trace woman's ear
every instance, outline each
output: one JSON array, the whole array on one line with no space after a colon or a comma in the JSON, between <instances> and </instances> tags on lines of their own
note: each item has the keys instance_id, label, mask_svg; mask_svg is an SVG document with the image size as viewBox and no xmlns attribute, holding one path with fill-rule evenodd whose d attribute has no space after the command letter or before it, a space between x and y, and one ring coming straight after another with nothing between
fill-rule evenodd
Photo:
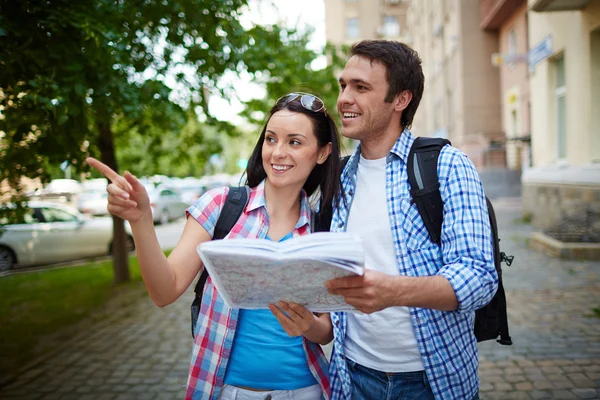
<instances>
[{"instance_id":1,"label":"woman's ear","mask_svg":"<svg viewBox=\"0 0 600 400\"><path fill-rule=\"evenodd\" d=\"M331 153L332 151L332 144L330 141L329 143L322 147L319 152L319 156L317 162L319 164L323 164Z\"/></svg>"}]
</instances>

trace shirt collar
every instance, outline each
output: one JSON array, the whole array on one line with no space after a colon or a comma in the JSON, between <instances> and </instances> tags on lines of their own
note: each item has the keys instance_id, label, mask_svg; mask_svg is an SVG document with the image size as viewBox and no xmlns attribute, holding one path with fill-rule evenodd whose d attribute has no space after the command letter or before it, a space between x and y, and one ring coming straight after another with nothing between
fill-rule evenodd
<instances>
[{"instance_id":1,"label":"shirt collar","mask_svg":"<svg viewBox=\"0 0 600 400\"><path fill-rule=\"evenodd\" d=\"M390 151L390 154L394 154L398 157L406 164L408 163L408 158L411 147L413 142L414 142L414 138L411 132L406 128L401 134L396 142Z\"/></svg>"},{"instance_id":2,"label":"shirt collar","mask_svg":"<svg viewBox=\"0 0 600 400\"><path fill-rule=\"evenodd\" d=\"M412 145L415 139L411 132L406 128L401 134L388 154L385 161L389 162L391 155L394 155L401 159L407 165L409 153ZM361 148L360 144L359 144L350 158L347 164L348 164L347 173L342 176L345 176L349 173L353 174L357 167L360 158Z\"/></svg>"},{"instance_id":3,"label":"shirt collar","mask_svg":"<svg viewBox=\"0 0 600 400\"><path fill-rule=\"evenodd\" d=\"M259 208L262 206L267 213L265 194L265 179L260 184L253 188L251 188L250 197L246 208L246 212L250 212ZM299 220L295 227L297 229L309 223L310 221L311 209L306 192L303 188L300 193L301 207Z\"/></svg>"}]
</instances>

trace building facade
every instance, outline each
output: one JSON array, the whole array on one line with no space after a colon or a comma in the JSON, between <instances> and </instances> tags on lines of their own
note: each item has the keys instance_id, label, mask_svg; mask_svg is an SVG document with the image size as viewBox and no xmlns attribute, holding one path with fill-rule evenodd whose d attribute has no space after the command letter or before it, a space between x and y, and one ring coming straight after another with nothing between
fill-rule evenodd
<instances>
[{"instance_id":1,"label":"building facade","mask_svg":"<svg viewBox=\"0 0 600 400\"><path fill-rule=\"evenodd\" d=\"M498 52L498 32L480 29L481 17L479 0L412 0L409 4L407 16L408 30L407 41L420 55L423 61L425 77L425 91L421 105L415 117L414 130L419 135L445 137L468 155L478 169L505 166L504 134L502 124L499 70L489 62L491 55Z\"/></svg>"},{"instance_id":2,"label":"building facade","mask_svg":"<svg viewBox=\"0 0 600 400\"><path fill-rule=\"evenodd\" d=\"M527 0L481 0L481 29L491 32L497 32L498 36L499 52L492 56L491 63L499 68L500 76L500 98L502 121L502 130L505 135L506 162L509 169L518 170L531 166L531 106L529 85L528 56L529 45L528 38L528 13Z\"/></svg>"},{"instance_id":3,"label":"building facade","mask_svg":"<svg viewBox=\"0 0 600 400\"><path fill-rule=\"evenodd\" d=\"M592 212L598 226L600 210L600 0L529 0L530 81L531 113L532 168L525 170L522 177L524 211L531 214L536 225L543 228L550 226L574 213Z\"/></svg>"},{"instance_id":4,"label":"building facade","mask_svg":"<svg viewBox=\"0 0 600 400\"><path fill-rule=\"evenodd\" d=\"M403 41L406 30L406 18L407 0L325 0L326 34L327 41L337 45L349 45L361 39L373 39L377 38L398 40Z\"/></svg>"}]
</instances>

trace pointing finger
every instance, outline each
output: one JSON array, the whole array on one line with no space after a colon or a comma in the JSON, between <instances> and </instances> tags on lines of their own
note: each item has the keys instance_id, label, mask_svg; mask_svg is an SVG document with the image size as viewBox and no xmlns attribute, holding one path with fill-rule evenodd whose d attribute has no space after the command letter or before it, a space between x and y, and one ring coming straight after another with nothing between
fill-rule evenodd
<instances>
[{"instance_id":1,"label":"pointing finger","mask_svg":"<svg viewBox=\"0 0 600 400\"><path fill-rule=\"evenodd\" d=\"M86 161L91 167L97 170L101 173L108 179L113 182L118 184L129 191L133 191L133 189L128 181L108 166L100 161L92 157L87 157Z\"/></svg>"},{"instance_id":2,"label":"pointing finger","mask_svg":"<svg viewBox=\"0 0 600 400\"><path fill-rule=\"evenodd\" d=\"M101 173L107 178L111 181L115 181L119 178L118 174L108 166L100 161L92 157L86 158L86 163Z\"/></svg>"}]
</instances>

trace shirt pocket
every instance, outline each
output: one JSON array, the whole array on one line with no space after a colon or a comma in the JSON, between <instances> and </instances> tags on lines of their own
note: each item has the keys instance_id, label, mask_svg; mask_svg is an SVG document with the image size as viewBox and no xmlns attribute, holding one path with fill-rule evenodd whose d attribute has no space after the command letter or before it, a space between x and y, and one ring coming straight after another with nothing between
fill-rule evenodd
<instances>
[{"instance_id":1,"label":"shirt pocket","mask_svg":"<svg viewBox=\"0 0 600 400\"><path fill-rule=\"evenodd\" d=\"M412 203L410 199L401 199L401 216L404 221L400 221L406 240L407 247L410 253L427 249L431 250L439 246L430 240L429 234L425 226L418 210L416 204Z\"/></svg>"}]
</instances>

